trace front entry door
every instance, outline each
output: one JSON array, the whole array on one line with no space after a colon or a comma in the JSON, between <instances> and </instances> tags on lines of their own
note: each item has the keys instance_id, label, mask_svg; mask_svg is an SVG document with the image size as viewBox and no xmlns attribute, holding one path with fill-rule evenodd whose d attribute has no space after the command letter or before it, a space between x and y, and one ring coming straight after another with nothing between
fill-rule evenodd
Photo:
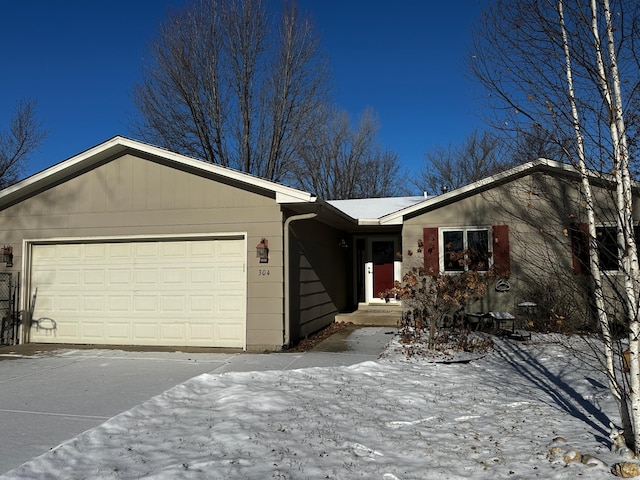
<instances>
[{"instance_id":1,"label":"front entry door","mask_svg":"<svg viewBox=\"0 0 640 480\"><path fill-rule=\"evenodd\" d=\"M394 283L394 241L372 241L373 278L373 282L374 288L373 292L374 296L379 297L381 293L393 287Z\"/></svg>"},{"instance_id":2,"label":"front entry door","mask_svg":"<svg viewBox=\"0 0 640 480\"><path fill-rule=\"evenodd\" d=\"M371 261L366 264L367 292L366 301L370 303L380 302L384 301L380 294L392 288L393 288L396 274L398 267L395 256L398 240L391 238L377 239L371 238L368 243Z\"/></svg>"}]
</instances>

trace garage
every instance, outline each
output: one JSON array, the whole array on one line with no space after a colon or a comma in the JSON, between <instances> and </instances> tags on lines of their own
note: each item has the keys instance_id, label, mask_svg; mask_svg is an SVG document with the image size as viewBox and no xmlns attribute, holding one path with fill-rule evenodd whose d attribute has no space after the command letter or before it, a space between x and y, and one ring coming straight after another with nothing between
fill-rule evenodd
<instances>
[{"instance_id":1,"label":"garage","mask_svg":"<svg viewBox=\"0 0 640 480\"><path fill-rule=\"evenodd\" d=\"M238 348L253 352L279 351L299 338L334 321L336 302L343 305L347 249L332 248L343 236L331 224L336 214L332 210L320 219L319 200L315 195L218 165L212 164L124 137L114 137L0 191L0 248L10 252L0 256L0 273L21 279L16 311L22 312L22 323L16 339L23 343L79 343L91 345L190 346ZM313 266L299 262L304 249L315 258ZM294 231L309 223L303 246ZM319 282L317 268L327 277Z\"/></svg>"},{"instance_id":2,"label":"garage","mask_svg":"<svg viewBox=\"0 0 640 480\"><path fill-rule=\"evenodd\" d=\"M30 302L32 314L29 342L128 345L199 346L246 348L246 242L243 234L220 237L172 238L148 238L70 241L27 242Z\"/></svg>"}]
</instances>

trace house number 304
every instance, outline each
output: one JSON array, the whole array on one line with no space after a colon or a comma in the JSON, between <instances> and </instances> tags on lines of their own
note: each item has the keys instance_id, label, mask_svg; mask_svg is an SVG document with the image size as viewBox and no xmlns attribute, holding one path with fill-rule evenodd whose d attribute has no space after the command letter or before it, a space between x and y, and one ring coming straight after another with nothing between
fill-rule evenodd
<instances>
[{"instance_id":1,"label":"house number 304","mask_svg":"<svg viewBox=\"0 0 640 480\"><path fill-rule=\"evenodd\" d=\"M259 276L269 276L270 274L269 270L267 269L260 269L258 270Z\"/></svg>"}]
</instances>

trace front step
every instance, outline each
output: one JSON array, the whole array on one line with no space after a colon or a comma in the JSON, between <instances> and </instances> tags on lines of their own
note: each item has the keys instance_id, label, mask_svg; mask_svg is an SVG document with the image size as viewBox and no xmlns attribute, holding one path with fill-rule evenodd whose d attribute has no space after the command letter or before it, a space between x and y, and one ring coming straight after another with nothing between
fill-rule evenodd
<instances>
[{"instance_id":1,"label":"front step","mask_svg":"<svg viewBox=\"0 0 640 480\"><path fill-rule=\"evenodd\" d=\"M393 304L361 304L356 311L349 313L343 313L336 315L335 320L337 322L352 323L356 325L371 326L390 326L397 327L402 316L402 305L395 303Z\"/></svg>"}]
</instances>

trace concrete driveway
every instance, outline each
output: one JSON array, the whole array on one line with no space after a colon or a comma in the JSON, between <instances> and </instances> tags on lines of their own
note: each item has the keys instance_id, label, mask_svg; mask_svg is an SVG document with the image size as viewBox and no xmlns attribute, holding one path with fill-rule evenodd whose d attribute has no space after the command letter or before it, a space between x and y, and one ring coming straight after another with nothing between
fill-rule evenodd
<instances>
[{"instance_id":1,"label":"concrete driveway","mask_svg":"<svg viewBox=\"0 0 640 480\"><path fill-rule=\"evenodd\" d=\"M387 327L365 327L345 330L329 338L307 353L250 354L235 352L214 352L130 351L105 349L55 348L33 345L0 348L0 474L6 472L122 412L127 410L172 387L202 373L221 373L234 371L283 370L322 366L343 366L376 359L397 330Z\"/></svg>"}]
</instances>

